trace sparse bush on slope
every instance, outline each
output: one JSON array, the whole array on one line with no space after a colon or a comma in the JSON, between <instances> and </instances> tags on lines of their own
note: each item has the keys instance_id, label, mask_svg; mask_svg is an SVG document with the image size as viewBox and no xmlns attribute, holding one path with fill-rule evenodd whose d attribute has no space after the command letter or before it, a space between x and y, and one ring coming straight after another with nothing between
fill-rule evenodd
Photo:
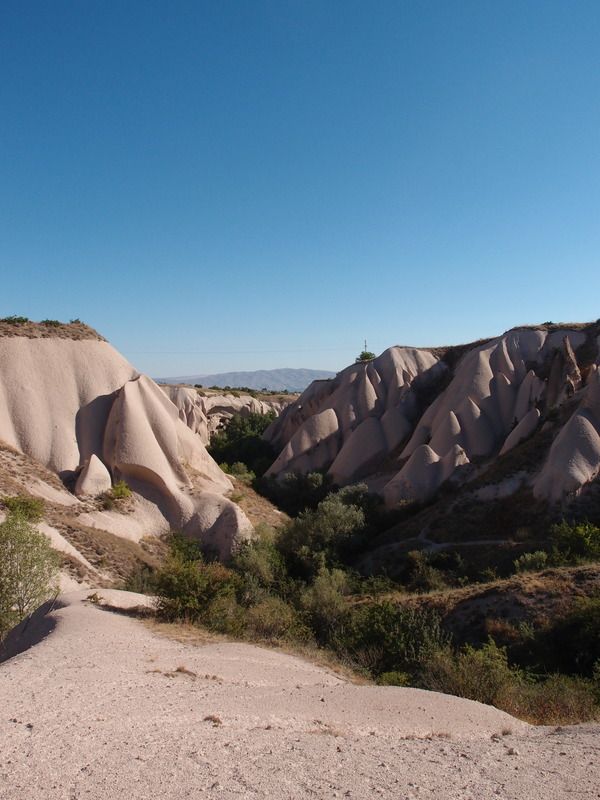
<instances>
[{"instance_id":1,"label":"sparse bush on slope","mask_svg":"<svg viewBox=\"0 0 600 800\"><path fill-rule=\"evenodd\" d=\"M14 626L58 591L58 556L51 547L48 538L34 528L25 515L12 511L0 526L0 640Z\"/></svg>"}]
</instances>

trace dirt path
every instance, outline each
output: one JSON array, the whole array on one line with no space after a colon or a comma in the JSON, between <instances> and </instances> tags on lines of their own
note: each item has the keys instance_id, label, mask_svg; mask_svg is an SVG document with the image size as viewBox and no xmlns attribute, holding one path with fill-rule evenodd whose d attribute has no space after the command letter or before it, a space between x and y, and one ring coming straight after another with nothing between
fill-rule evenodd
<instances>
[{"instance_id":1,"label":"dirt path","mask_svg":"<svg viewBox=\"0 0 600 800\"><path fill-rule=\"evenodd\" d=\"M170 800L177 798L445 798L508 798L533 800L600 797L600 729L589 726L558 730L532 728L495 709L461 699L409 689L352 685L316 666L278 652L241 644L213 644L197 647L160 637L133 619L91 606L80 593L65 597L63 606L33 620L25 634L32 646L0 665L0 799L5 800L61 800L119 798ZM118 604L136 602L136 596L102 591Z\"/></svg>"}]
</instances>

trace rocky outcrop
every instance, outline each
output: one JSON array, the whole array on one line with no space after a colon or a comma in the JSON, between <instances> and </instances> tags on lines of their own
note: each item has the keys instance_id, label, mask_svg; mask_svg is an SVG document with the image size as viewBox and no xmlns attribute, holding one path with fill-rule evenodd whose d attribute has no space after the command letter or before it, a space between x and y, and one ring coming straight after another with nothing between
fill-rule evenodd
<instances>
[{"instance_id":1,"label":"rocky outcrop","mask_svg":"<svg viewBox=\"0 0 600 800\"><path fill-rule=\"evenodd\" d=\"M394 346L369 363L351 365L332 381L316 382L267 429L266 438L281 451L267 474L278 476L290 471L325 469L340 486L367 477L381 486L388 507L404 501L427 500L448 479L462 481L478 471L476 466L504 455L536 433L544 414L565 403L581 401L581 407L557 438L544 469L535 484L535 494L553 501L592 480L600 470L599 442L600 416L596 398L597 369L591 370L586 384L576 357L577 348L590 346L590 331L583 326L515 329L489 341L463 348L465 352L454 365L450 350L422 350Z\"/></svg>"},{"instance_id":2,"label":"rocky outcrop","mask_svg":"<svg viewBox=\"0 0 600 800\"><path fill-rule=\"evenodd\" d=\"M85 463L77 479L75 487L75 494L79 496L96 496L110 489L112 484L110 474L104 463L100 460L96 454L92 454L90 458Z\"/></svg>"},{"instance_id":3,"label":"rocky outcrop","mask_svg":"<svg viewBox=\"0 0 600 800\"><path fill-rule=\"evenodd\" d=\"M557 501L568 495L578 494L581 488L596 478L600 473L600 371L595 365L590 372L585 396L579 408L563 427L554 441L543 467L534 484L534 493L536 497Z\"/></svg>"},{"instance_id":4,"label":"rocky outcrop","mask_svg":"<svg viewBox=\"0 0 600 800\"><path fill-rule=\"evenodd\" d=\"M87 525L100 527L131 539L173 528L184 529L189 535L210 540L210 546L225 556L252 528L240 510L222 495L231 489L231 483L208 454L199 436L181 420L179 410L150 378L141 375L106 342L95 339L45 338L11 336L0 338L0 440L58 474L80 496L98 495L123 478L134 492L134 502L128 515L87 509L81 518Z\"/></svg>"},{"instance_id":5,"label":"rocky outcrop","mask_svg":"<svg viewBox=\"0 0 600 800\"><path fill-rule=\"evenodd\" d=\"M204 390L200 392L194 387L180 385L161 385L160 387L178 409L180 419L195 433L199 435L205 445L208 444L213 433L223 428L234 415L247 416L251 414L266 414L273 412L278 415L296 399L294 396L275 396L271 398L259 399L248 394L216 393Z\"/></svg>"}]
</instances>

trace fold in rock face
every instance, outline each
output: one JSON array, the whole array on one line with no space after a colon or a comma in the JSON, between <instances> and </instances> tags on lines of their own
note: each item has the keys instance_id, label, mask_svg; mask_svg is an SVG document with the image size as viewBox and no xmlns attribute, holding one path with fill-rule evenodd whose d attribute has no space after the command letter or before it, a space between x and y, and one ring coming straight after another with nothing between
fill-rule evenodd
<instances>
[{"instance_id":1,"label":"fold in rock face","mask_svg":"<svg viewBox=\"0 0 600 800\"><path fill-rule=\"evenodd\" d=\"M267 474L275 476L324 468L339 486L364 479L377 481L389 507L404 501L428 500L446 480L462 481L475 471L473 466L505 455L537 432L550 410L577 400L582 405L560 433L535 484L535 495L554 501L581 488L600 473L600 411L597 398L598 372L594 366L585 379L576 358L578 350L592 347L598 359L598 342L591 326L514 329L490 341L460 348L463 356L455 360L452 348L424 350L394 346L372 361L351 365L332 380L316 382L268 428L265 437L281 451Z\"/></svg>"},{"instance_id":2,"label":"fold in rock face","mask_svg":"<svg viewBox=\"0 0 600 800\"><path fill-rule=\"evenodd\" d=\"M221 495L231 489L231 483L208 454L200 438L180 418L179 410L150 378L139 374L125 359L106 342L95 339L41 338L12 336L0 338L0 440L55 472L81 496L100 494L121 478L126 481L144 506L143 522L149 534L175 527L201 539L206 535L212 548L225 557L240 539L250 535L251 526L239 508ZM102 511L87 515L86 523L103 527ZM135 507L130 518L135 527ZM148 515L148 507L154 508L156 513ZM109 515L105 526L110 530Z\"/></svg>"}]
</instances>

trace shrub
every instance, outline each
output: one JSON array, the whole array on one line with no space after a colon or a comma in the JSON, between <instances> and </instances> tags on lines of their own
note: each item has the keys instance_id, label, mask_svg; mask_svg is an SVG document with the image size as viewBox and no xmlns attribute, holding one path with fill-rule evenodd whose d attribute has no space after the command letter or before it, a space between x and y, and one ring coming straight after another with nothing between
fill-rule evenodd
<instances>
[{"instance_id":1,"label":"shrub","mask_svg":"<svg viewBox=\"0 0 600 800\"><path fill-rule=\"evenodd\" d=\"M291 516L295 516L306 509L315 509L327 496L334 489L330 476L318 471L304 474L290 472L280 478L260 477L255 481L254 488Z\"/></svg>"},{"instance_id":2,"label":"shrub","mask_svg":"<svg viewBox=\"0 0 600 800\"><path fill-rule=\"evenodd\" d=\"M271 445L262 438L263 433L275 418L274 411L264 415L253 413L246 416L234 415L223 430L213 435L208 450L210 454L218 463L224 462L230 465L241 462L248 471L260 475L269 467L275 457L275 453Z\"/></svg>"},{"instance_id":3,"label":"shrub","mask_svg":"<svg viewBox=\"0 0 600 800\"><path fill-rule=\"evenodd\" d=\"M130 488L124 480L120 480L112 486L110 491L112 496L114 500L124 499L130 497L132 493Z\"/></svg>"},{"instance_id":4,"label":"shrub","mask_svg":"<svg viewBox=\"0 0 600 800\"><path fill-rule=\"evenodd\" d=\"M411 551L407 554L406 563L406 570L407 572L406 585L409 590L419 592L427 592L442 589L448 587L442 572L431 565L428 555L422 551Z\"/></svg>"},{"instance_id":5,"label":"shrub","mask_svg":"<svg viewBox=\"0 0 600 800\"><path fill-rule=\"evenodd\" d=\"M519 573L542 570L548 566L548 554L544 551L537 551L533 552L529 552L522 555L513 562L516 572Z\"/></svg>"},{"instance_id":6,"label":"shrub","mask_svg":"<svg viewBox=\"0 0 600 800\"><path fill-rule=\"evenodd\" d=\"M388 601L371 605L355 607L332 638L335 649L376 676L385 672L396 671L417 673L423 663L435 653L449 648L450 637L442 628L440 618L435 612L394 605Z\"/></svg>"},{"instance_id":7,"label":"shrub","mask_svg":"<svg viewBox=\"0 0 600 800\"><path fill-rule=\"evenodd\" d=\"M227 472L235 478L247 484L251 484L255 477L255 473L248 469L248 467L242 462L238 461L229 466Z\"/></svg>"},{"instance_id":8,"label":"shrub","mask_svg":"<svg viewBox=\"0 0 600 800\"><path fill-rule=\"evenodd\" d=\"M169 620L184 620L192 622L202 620L212 602L218 597L235 594L236 577L232 571L217 562L206 564L200 555L192 560L182 555L182 542L178 541L162 568L157 572L156 579L157 610L159 615Z\"/></svg>"},{"instance_id":9,"label":"shrub","mask_svg":"<svg viewBox=\"0 0 600 800\"><path fill-rule=\"evenodd\" d=\"M13 316L8 316L0 319L0 323L1 322L7 323L13 325L22 325L27 323L31 320L24 316L11 315Z\"/></svg>"},{"instance_id":10,"label":"shrub","mask_svg":"<svg viewBox=\"0 0 600 800\"><path fill-rule=\"evenodd\" d=\"M296 611L288 604L278 597L268 596L264 600L249 608L246 613L246 630L250 637L271 641L282 639L306 641L310 639L310 631L303 625Z\"/></svg>"},{"instance_id":11,"label":"shrub","mask_svg":"<svg viewBox=\"0 0 600 800\"><path fill-rule=\"evenodd\" d=\"M318 505L317 509L303 511L283 529L277 545L285 557L291 574L307 579L313 579L322 567L335 565L342 551L352 536L360 532L365 522L364 512L356 506L346 504L336 494L331 494Z\"/></svg>"},{"instance_id":12,"label":"shrub","mask_svg":"<svg viewBox=\"0 0 600 800\"><path fill-rule=\"evenodd\" d=\"M59 327L63 324L58 320L54 319L45 319L41 321L41 324L50 327Z\"/></svg>"},{"instance_id":13,"label":"shrub","mask_svg":"<svg viewBox=\"0 0 600 800\"><path fill-rule=\"evenodd\" d=\"M9 513L8 517L0 526L0 639L15 625L58 591L58 556L52 549L46 536L37 531L23 515L16 513Z\"/></svg>"},{"instance_id":14,"label":"shrub","mask_svg":"<svg viewBox=\"0 0 600 800\"><path fill-rule=\"evenodd\" d=\"M28 495L18 495L14 496L6 496L1 498L2 505L11 513L17 514L21 516L25 519L32 522L36 522L41 519L44 512L44 502L42 499L33 497Z\"/></svg>"},{"instance_id":15,"label":"shrub","mask_svg":"<svg viewBox=\"0 0 600 800\"><path fill-rule=\"evenodd\" d=\"M570 610L562 617L554 621L536 634L534 646L538 662L547 668L568 674L592 677L596 666L600 661L600 595L592 598L582 598L576 601Z\"/></svg>"},{"instance_id":16,"label":"shrub","mask_svg":"<svg viewBox=\"0 0 600 800\"><path fill-rule=\"evenodd\" d=\"M327 642L335 629L343 618L348 612L347 602L345 597L349 592L349 583L347 574L339 569L329 570L323 567L318 573L312 585L307 588L301 596L301 605L305 612L313 630L321 641Z\"/></svg>"},{"instance_id":17,"label":"shrub","mask_svg":"<svg viewBox=\"0 0 600 800\"><path fill-rule=\"evenodd\" d=\"M550 533L552 543L554 547L554 560L559 563L570 562L580 560L600 558L600 528L588 522L576 524L570 524L564 520L559 524L552 526Z\"/></svg>"},{"instance_id":18,"label":"shrub","mask_svg":"<svg viewBox=\"0 0 600 800\"><path fill-rule=\"evenodd\" d=\"M600 713L599 700L596 687L591 681L576 677L555 674L542 681L536 682L531 680L509 683L500 689L494 704L508 713L534 724L553 725L569 725L596 719Z\"/></svg>"},{"instance_id":19,"label":"shrub","mask_svg":"<svg viewBox=\"0 0 600 800\"><path fill-rule=\"evenodd\" d=\"M231 566L240 575L240 589L237 596L244 605L250 605L263 597L265 592L274 592L285 597L288 592L289 582L283 558L271 539L265 537L243 544L233 558Z\"/></svg>"},{"instance_id":20,"label":"shrub","mask_svg":"<svg viewBox=\"0 0 600 800\"><path fill-rule=\"evenodd\" d=\"M209 629L227 635L239 637L243 636L245 630L246 620L246 614L245 610L237 601L235 596L231 593L225 593L217 596L210 602L203 615L203 620Z\"/></svg>"},{"instance_id":21,"label":"shrub","mask_svg":"<svg viewBox=\"0 0 600 800\"><path fill-rule=\"evenodd\" d=\"M518 673L509 667L506 649L498 647L491 638L480 650L466 644L459 652L455 652L448 646L435 650L423 664L421 671L421 684L426 689L467 698L488 704L495 704L500 692L510 687L518 680Z\"/></svg>"},{"instance_id":22,"label":"shrub","mask_svg":"<svg viewBox=\"0 0 600 800\"><path fill-rule=\"evenodd\" d=\"M372 352L367 350L363 350L355 360L355 363L367 362L373 360L376 356L376 354Z\"/></svg>"},{"instance_id":23,"label":"shrub","mask_svg":"<svg viewBox=\"0 0 600 800\"><path fill-rule=\"evenodd\" d=\"M380 685L387 686L399 686L403 687L411 685L410 675L404 672L396 671L383 672L378 678L376 682Z\"/></svg>"}]
</instances>

